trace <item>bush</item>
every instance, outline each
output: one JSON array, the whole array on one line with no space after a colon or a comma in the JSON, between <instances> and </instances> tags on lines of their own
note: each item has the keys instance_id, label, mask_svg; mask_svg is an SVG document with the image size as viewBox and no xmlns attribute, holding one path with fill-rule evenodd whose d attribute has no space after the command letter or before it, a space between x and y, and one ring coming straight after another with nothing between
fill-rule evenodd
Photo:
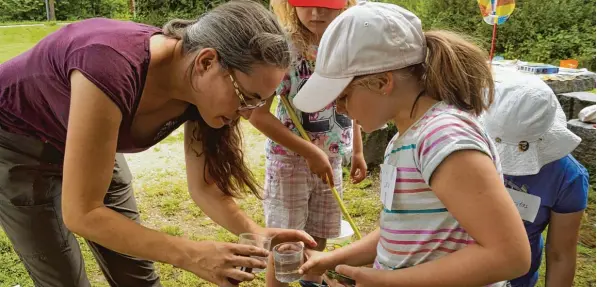
<instances>
[{"instance_id":1,"label":"bush","mask_svg":"<svg viewBox=\"0 0 597 287\"><path fill-rule=\"evenodd\" d=\"M6 22L9 21L40 21L46 19L46 11L44 1L34 0L0 0L0 21Z\"/></svg>"},{"instance_id":2,"label":"bush","mask_svg":"<svg viewBox=\"0 0 597 287\"><path fill-rule=\"evenodd\" d=\"M160 27L171 19L177 18L186 19L192 19L196 18L205 11L211 7L220 3L222 1L208 1L210 2L199 0L137 0L136 5L137 16L135 20L144 23Z\"/></svg>"},{"instance_id":3,"label":"bush","mask_svg":"<svg viewBox=\"0 0 597 287\"><path fill-rule=\"evenodd\" d=\"M559 60L573 58L578 60L580 66L595 71L595 0L590 1L582 0L551 0L547 6L544 1L528 0L521 3L517 3L517 7L512 18L500 30L498 27L498 51L502 52L506 58L518 58L526 60L542 62L559 65Z\"/></svg>"},{"instance_id":4,"label":"bush","mask_svg":"<svg viewBox=\"0 0 597 287\"><path fill-rule=\"evenodd\" d=\"M136 3L137 18L134 20L144 23L160 27L170 20L175 18L186 19L195 19L208 10L224 2L228 2L225 0L213 0L209 1L201 0L137 0ZM268 6L268 0L259 1Z\"/></svg>"},{"instance_id":5,"label":"bush","mask_svg":"<svg viewBox=\"0 0 597 287\"><path fill-rule=\"evenodd\" d=\"M55 11L57 20L68 20L70 21L95 17L118 18L130 18L129 12L128 1L126 0L89 0L85 1L77 0L56 0Z\"/></svg>"},{"instance_id":6,"label":"bush","mask_svg":"<svg viewBox=\"0 0 597 287\"><path fill-rule=\"evenodd\" d=\"M63 21L70 21L95 17L120 18L129 18L128 0L55 0L55 12L56 20ZM46 12L45 1L41 0L0 0L0 21L43 21L47 19Z\"/></svg>"},{"instance_id":7,"label":"bush","mask_svg":"<svg viewBox=\"0 0 597 287\"><path fill-rule=\"evenodd\" d=\"M508 59L518 59L526 61L549 63L558 66L560 60L571 58L579 60L579 66L595 71L595 11L596 0L551 0L547 6L545 0L525 0L516 2L516 8L508 21L498 26L495 50L495 55L502 55ZM421 19L425 29L448 29L464 33L475 38L478 43L489 51L491 43L492 26L483 22L479 9L475 1L449 0L386 0L402 6L415 12Z\"/></svg>"},{"instance_id":8,"label":"bush","mask_svg":"<svg viewBox=\"0 0 597 287\"><path fill-rule=\"evenodd\" d=\"M518 0L516 4L516 8L510 19L502 25L498 26L495 53L509 59L548 63L558 65L560 60L571 58L578 60L580 66L595 71L596 52L595 47L595 12L596 0L551 0L548 5L544 0ZM476 1L470 0L377 0L398 4L416 13L422 20L424 29L448 29L464 33L470 36L486 49L490 50L492 26L484 23ZM227 0L136 0L137 21L160 27L172 18L194 19L206 11ZM128 0L56 0L55 8L57 20L74 20L94 17L129 18L128 7ZM46 18L45 5L43 0L0 0L0 21L40 21ZM257 0L268 6L268 0Z\"/></svg>"}]
</instances>

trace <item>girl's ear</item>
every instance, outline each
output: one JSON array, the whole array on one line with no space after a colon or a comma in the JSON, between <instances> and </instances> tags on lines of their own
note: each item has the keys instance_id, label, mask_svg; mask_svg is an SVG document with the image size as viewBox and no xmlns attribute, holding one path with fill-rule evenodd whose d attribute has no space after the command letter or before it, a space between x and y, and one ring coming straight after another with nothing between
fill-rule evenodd
<instances>
[{"instance_id":1,"label":"girl's ear","mask_svg":"<svg viewBox=\"0 0 597 287\"><path fill-rule=\"evenodd\" d=\"M394 74L390 71L385 73L384 74L381 81L380 80L380 85L379 89L380 89L383 95L387 95L391 94L391 92L395 83Z\"/></svg>"}]
</instances>

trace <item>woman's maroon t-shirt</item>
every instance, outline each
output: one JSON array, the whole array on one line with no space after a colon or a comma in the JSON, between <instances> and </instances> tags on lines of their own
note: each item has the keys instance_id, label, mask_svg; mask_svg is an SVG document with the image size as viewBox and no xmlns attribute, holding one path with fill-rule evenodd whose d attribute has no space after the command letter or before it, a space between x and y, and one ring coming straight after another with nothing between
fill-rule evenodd
<instances>
[{"instance_id":1,"label":"woman's maroon t-shirt","mask_svg":"<svg viewBox=\"0 0 597 287\"><path fill-rule=\"evenodd\" d=\"M138 152L150 146L135 146L130 133L130 126L142 93L150 59L149 42L151 36L162 32L159 28L133 22L104 19L90 19L68 25L47 36L31 49L16 57L0 65L0 127L10 132L32 136L51 144L64 153L70 102L70 75L73 70L78 70L107 95L121 109L123 120L120 128L117 150L121 152ZM165 124L152 145L165 137L187 120L189 113L194 111L189 111L180 117Z\"/></svg>"}]
</instances>

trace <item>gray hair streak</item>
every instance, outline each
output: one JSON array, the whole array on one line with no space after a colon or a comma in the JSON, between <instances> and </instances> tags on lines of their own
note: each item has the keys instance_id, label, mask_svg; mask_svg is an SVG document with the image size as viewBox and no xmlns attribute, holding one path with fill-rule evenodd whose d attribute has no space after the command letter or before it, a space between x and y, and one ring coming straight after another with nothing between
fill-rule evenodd
<instances>
[{"instance_id":1,"label":"gray hair streak","mask_svg":"<svg viewBox=\"0 0 597 287\"><path fill-rule=\"evenodd\" d=\"M250 73L252 64L266 64L285 69L291 64L290 44L283 29L276 19L274 15L258 2L247 0L234 0L218 6L202 15L196 21L176 19L170 21L163 27L163 31L166 36L183 40L183 53L188 54L206 48L213 48L218 52L222 67L236 69L244 73Z\"/></svg>"},{"instance_id":2,"label":"gray hair streak","mask_svg":"<svg viewBox=\"0 0 597 287\"><path fill-rule=\"evenodd\" d=\"M285 69L289 67L291 63L290 43L274 15L259 3L247 0L234 0L220 5L201 16L196 21L182 20L172 20L163 27L163 32L166 36L182 40L182 53L187 55L205 48L213 48L218 52L222 69L234 69L249 75L254 64L263 64ZM193 123L192 140L201 142L202 150L197 155L203 154L205 158L205 171L203 176L206 182L213 182L224 194L237 197L249 191L261 199L259 184L245 161L242 148L242 135L238 120L227 126L218 129L210 127L203 118L199 117ZM194 60L190 67L189 79L192 85L193 70Z\"/></svg>"}]
</instances>

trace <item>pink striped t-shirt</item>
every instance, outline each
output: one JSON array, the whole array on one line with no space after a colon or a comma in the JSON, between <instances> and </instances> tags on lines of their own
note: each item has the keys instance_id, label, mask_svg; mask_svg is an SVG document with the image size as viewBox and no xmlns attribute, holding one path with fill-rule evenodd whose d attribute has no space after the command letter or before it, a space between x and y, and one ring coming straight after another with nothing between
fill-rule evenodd
<instances>
[{"instance_id":1,"label":"pink striped t-shirt","mask_svg":"<svg viewBox=\"0 0 597 287\"><path fill-rule=\"evenodd\" d=\"M463 248L475 241L459 224L433 192L429 183L433 172L445 158L453 152L460 150L478 150L490 156L495 163L496 171L502 179L498 155L492 142L474 116L440 101L407 130L393 138L386 149L384 163L396 169L396 181L390 210L384 206L380 219L381 237L377 247L377 256L373 267L378 269L393 270L412 266L436 259ZM503 286L503 282L489 286Z\"/></svg>"}]
</instances>

